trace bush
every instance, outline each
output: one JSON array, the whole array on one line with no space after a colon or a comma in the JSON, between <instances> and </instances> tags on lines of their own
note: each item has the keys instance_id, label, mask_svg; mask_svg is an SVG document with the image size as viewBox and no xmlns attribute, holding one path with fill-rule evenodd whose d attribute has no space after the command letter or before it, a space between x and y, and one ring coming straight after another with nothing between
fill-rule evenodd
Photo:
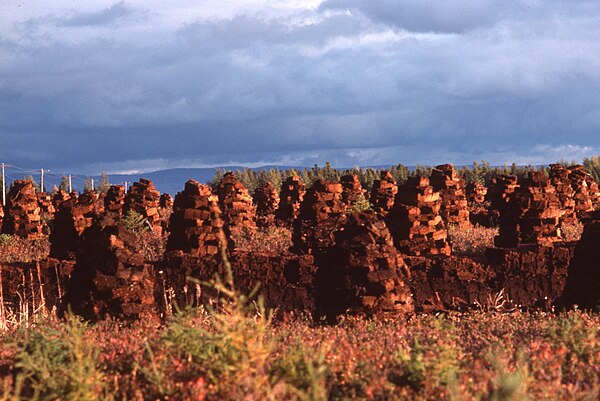
<instances>
[{"instance_id":1,"label":"bush","mask_svg":"<svg viewBox=\"0 0 600 401\"><path fill-rule=\"evenodd\" d=\"M143 231L147 231L149 229L147 221L145 217L141 214L135 211L129 210L126 214L121 221L126 228L130 231L135 233L139 233Z\"/></svg>"},{"instance_id":2,"label":"bush","mask_svg":"<svg viewBox=\"0 0 600 401\"><path fill-rule=\"evenodd\" d=\"M364 195L360 194L361 195L358 195L356 200L353 205L349 208L348 212L351 213L357 213L366 211L370 211L374 210L370 202L366 199Z\"/></svg>"},{"instance_id":3,"label":"bush","mask_svg":"<svg viewBox=\"0 0 600 401\"><path fill-rule=\"evenodd\" d=\"M17 396L30 395L30 399L76 401L109 400L113 398L108 393L105 378L98 365L99 349L93 339L89 337L87 331L88 327L77 318L68 315L66 322L57 324L52 322L46 322L27 333L16 363L18 381L23 384L23 394L14 394Z\"/></svg>"}]
</instances>

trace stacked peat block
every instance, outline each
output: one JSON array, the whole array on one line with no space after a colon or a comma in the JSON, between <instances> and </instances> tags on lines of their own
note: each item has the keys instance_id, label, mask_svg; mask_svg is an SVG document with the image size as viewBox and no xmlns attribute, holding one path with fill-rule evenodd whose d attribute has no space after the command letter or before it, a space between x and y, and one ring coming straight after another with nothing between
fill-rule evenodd
<instances>
[{"instance_id":1,"label":"stacked peat block","mask_svg":"<svg viewBox=\"0 0 600 401\"><path fill-rule=\"evenodd\" d=\"M476 303L483 304L502 288L497 283L495 271L485 264L468 257L457 256L443 257L407 257L405 260L410 269L412 278L411 285L414 296L415 310L419 312L429 312L443 310L462 310L473 307Z\"/></svg>"},{"instance_id":2,"label":"stacked peat block","mask_svg":"<svg viewBox=\"0 0 600 401\"><path fill-rule=\"evenodd\" d=\"M472 181L466 185L465 189L467 200L469 204L484 204L488 190L486 186L474 181Z\"/></svg>"},{"instance_id":3,"label":"stacked peat block","mask_svg":"<svg viewBox=\"0 0 600 401\"><path fill-rule=\"evenodd\" d=\"M600 187L591 174L588 174L588 177L586 181L588 185L588 191L590 195L592 201L593 209L595 210L599 210L600 206Z\"/></svg>"},{"instance_id":4,"label":"stacked peat block","mask_svg":"<svg viewBox=\"0 0 600 401\"><path fill-rule=\"evenodd\" d=\"M352 208L357 201L358 200L366 200L365 196L367 191L363 189L361 184L356 174L348 174L341 177L340 180L342 187L343 192L342 195L342 201L348 208Z\"/></svg>"},{"instance_id":5,"label":"stacked peat block","mask_svg":"<svg viewBox=\"0 0 600 401\"><path fill-rule=\"evenodd\" d=\"M581 240L577 242L573 259L568 270L568 275L563 297L560 303L563 306L571 307L577 305L581 308L600 311L600 268L598 268L598 260L600 260L600 211L595 211L590 214L589 219L585 225Z\"/></svg>"},{"instance_id":6,"label":"stacked peat block","mask_svg":"<svg viewBox=\"0 0 600 401\"><path fill-rule=\"evenodd\" d=\"M431 185L436 192L440 192L442 201L440 214L446 224L454 224L463 227L470 225L468 203L464 188L464 180L461 179L453 165L449 164L439 165L432 170L430 181Z\"/></svg>"},{"instance_id":7,"label":"stacked peat block","mask_svg":"<svg viewBox=\"0 0 600 401\"><path fill-rule=\"evenodd\" d=\"M576 165L568 167L569 177L574 193L573 197L575 201L575 212L578 219L584 221L588 219L590 214L594 209L592 198L590 194L588 182L589 181L588 174L583 166L579 165Z\"/></svg>"},{"instance_id":8,"label":"stacked peat block","mask_svg":"<svg viewBox=\"0 0 600 401\"><path fill-rule=\"evenodd\" d=\"M124 214L126 214L130 211L136 212L142 215L146 220L150 226L151 229L158 234L162 234L162 228L159 210L160 192L156 190L152 182L149 180L141 178L130 187L125 198L123 210Z\"/></svg>"},{"instance_id":9,"label":"stacked peat block","mask_svg":"<svg viewBox=\"0 0 600 401\"><path fill-rule=\"evenodd\" d=\"M404 254L414 256L425 255L450 254L451 250L447 240L447 231L443 220L439 213L441 208L441 200L440 193L435 191L429 183L429 179L425 177L410 177L405 184L399 186L393 208L386 217L386 221L393 237L396 248Z\"/></svg>"},{"instance_id":10,"label":"stacked peat block","mask_svg":"<svg viewBox=\"0 0 600 401\"><path fill-rule=\"evenodd\" d=\"M514 175L501 175L490 180L486 197L486 202L489 202L488 217L487 219L481 219L485 222L489 222L491 224L481 224L490 227L497 227L499 224L500 215L505 211L510 196L518 186L518 178Z\"/></svg>"},{"instance_id":11,"label":"stacked peat block","mask_svg":"<svg viewBox=\"0 0 600 401\"><path fill-rule=\"evenodd\" d=\"M412 296L409 285L410 273L401 256L394 247L393 241L384 220L373 211L350 213L343 227L335 233L335 245L329 248L320 260L316 280L316 297L317 307L320 314L332 318L347 312L374 315L393 313L409 313L414 311Z\"/></svg>"},{"instance_id":12,"label":"stacked peat block","mask_svg":"<svg viewBox=\"0 0 600 401\"><path fill-rule=\"evenodd\" d=\"M115 223L119 221L122 217L123 213L123 209L125 201L125 187L120 185L111 185L108 189L104 198L105 219L111 219Z\"/></svg>"},{"instance_id":13,"label":"stacked peat block","mask_svg":"<svg viewBox=\"0 0 600 401\"><path fill-rule=\"evenodd\" d=\"M533 171L515 191L510 195L510 199L500 217L500 225L499 234L495 240L496 246L506 248L524 244L530 244L551 245L555 242L563 240L560 224L560 219L564 213L558 196L555 189L543 172Z\"/></svg>"},{"instance_id":14,"label":"stacked peat block","mask_svg":"<svg viewBox=\"0 0 600 401\"><path fill-rule=\"evenodd\" d=\"M574 197L575 192L571 184L571 180L569 178L569 171L557 162L556 164L550 164L550 168L549 175L551 184L554 186L560 202L561 208L565 211L560 221L563 223L572 223L578 220L575 211L576 203Z\"/></svg>"},{"instance_id":15,"label":"stacked peat block","mask_svg":"<svg viewBox=\"0 0 600 401\"><path fill-rule=\"evenodd\" d=\"M220 240L224 225L221 219L217 196L213 195L209 186L201 184L194 180L189 180L185 185L184 190L176 195L170 220L171 233L167 243L167 251L178 250L196 257L213 256L218 254L222 245Z\"/></svg>"},{"instance_id":16,"label":"stacked peat block","mask_svg":"<svg viewBox=\"0 0 600 401\"><path fill-rule=\"evenodd\" d=\"M70 201L75 198L75 201L77 197L76 193L69 193L63 190L60 190L54 194L52 199L53 205L55 212L59 210L60 206L65 202Z\"/></svg>"},{"instance_id":17,"label":"stacked peat block","mask_svg":"<svg viewBox=\"0 0 600 401\"><path fill-rule=\"evenodd\" d=\"M298 216L300 206L303 201L306 191L305 186L298 176L294 176L288 177L282 184L279 198L281 199L276 214L277 221L286 226L291 226Z\"/></svg>"},{"instance_id":18,"label":"stacked peat block","mask_svg":"<svg viewBox=\"0 0 600 401\"><path fill-rule=\"evenodd\" d=\"M465 190L469 208L469 219L472 225L479 225L485 227L493 227L497 226L497 215L489 210L489 202L485 201L488 191L487 187L476 182L471 182L466 185Z\"/></svg>"},{"instance_id":19,"label":"stacked peat block","mask_svg":"<svg viewBox=\"0 0 600 401\"><path fill-rule=\"evenodd\" d=\"M256 206L256 223L258 227L270 227L275 225L275 214L279 206L280 201L279 196L276 190L270 182L268 182L256 188L253 197L253 202Z\"/></svg>"},{"instance_id":20,"label":"stacked peat block","mask_svg":"<svg viewBox=\"0 0 600 401\"><path fill-rule=\"evenodd\" d=\"M5 216L3 224L3 233L15 235L22 238L35 239L42 235L41 209L38 203L36 191L32 182L28 180L18 180L13 182L6 197Z\"/></svg>"},{"instance_id":21,"label":"stacked peat block","mask_svg":"<svg viewBox=\"0 0 600 401\"><path fill-rule=\"evenodd\" d=\"M61 201L55 214L54 222L52 231L50 235L50 255L55 258L62 259L71 259L74 257L80 238L84 231L88 229L97 221L104 211L104 205L95 191L88 191L76 198L74 197Z\"/></svg>"},{"instance_id":22,"label":"stacked peat block","mask_svg":"<svg viewBox=\"0 0 600 401\"><path fill-rule=\"evenodd\" d=\"M198 303L202 293L199 289L189 283L186 277L192 277L205 281L212 279L214 274L219 271L221 259L220 254L227 246L224 231L224 224L221 219L217 196L213 194L209 186L201 184L194 180L189 180L185 185L184 190L176 194L169 223L171 231L167 243L166 265L162 272L162 285L166 291L174 290L174 297L173 301L181 307Z\"/></svg>"},{"instance_id":23,"label":"stacked peat block","mask_svg":"<svg viewBox=\"0 0 600 401\"><path fill-rule=\"evenodd\" d=\"M501 213L504 211L509 201L510 196L518 186L518 178L514 175L500 175L500 176L492 179L489 185L486 200L490 201L490 208Z\"/></svg>"},{"instance_id":24,"label":"stacked peat block","mask_svg":"<svg viewBox=\"0 0 600 401\"><path fill-rule=\"evenodd\" d=\"M256 227L256 209L248 192L243 183L239 182L237 178L233 172L228 172L223 176L218 185L216 191L219 201L219 206L221 210L222 218L225 224L225 232L230 235L234 231L245 228L252 228Z\"/></svg>"},{"instance_id":25,"label":"stacked peat block","mask_svg":"<svg viewBox=\"0 0 600 401\"><path fill-rule=\"evenodd\" d=\"M167 193L164 193L160 195L159 204L160 208L165 209L172 209L173 207L173 199L171 195Z\"/></svg>"},{"instance_id":26,"label":"stacked peat block","mask_svg":"<svg viewBox=\"0 0 600 401\"><path fill-rule=\"evenodd\" d=\"M312 255L303 255L245 252L236 251L231 258L235 288L243 293L250 293L258 287L266 307L273 310L277 310L278 316L293 314L307 313L312 315L315 311L315 277L317 269Z\"/></svg>"},{"instance_id":27,"label":"stacked peat block","mask_svg":"<svg viewBox=\"0 0 600 401\"><path fill-rule=\"evenodd\" d=\"M38 199L38 203L40 207L42 216L46 220L50 220L54 217L55 209L53 202L53 198L51 194L38 192L37 195Z\"/></svg>"},{"instance_id":28,"label":"stacked peat block","mask_svg":"<svg viewBox=\"0 0 600 401\"><path fill-rule=\"evenodd\" d=\"M154 267L144 261L143 256L134 250L137 236L120 223L114 224L110 219L97 222L83 233L77 255L77 263L68 287L67 301L75 312L89 318L100 319L109 316L121 319L151 319L157 316L155 297L155 278Z\"/></svg>"},{"instance_id":29,"label":"stacked peat block","mask_svg":"<svg viewBox=\"0 0 600 401\"><path fill-rule=\"evenodd\" d=\"M396 181L389 171L382 171L379 180L375 180L373 186L370 197L370 201L375 211L384 217L392 209L398 189Z\"/></svg>"},{"instance_id":30,"label":"stacked peat block","mask_svg":"<svg viewBox=\"0 0 600 401\"><path fill-rule=\"evenodd\" d=\"M159 213L161 220L162 229L164 234L170 232L170 227L169 223L170 219L173 209L173 198L169 193L164 193L160 195L159 206Z\"/></svg>"},{"instance_id":31,"label":"stacked peat block","mask_svg":"<svg viewBox=\"0 0 600 401\"><path fill-rule=\"evenodd\" d=\"M342 201L342 187L341 183L331 182L319 179L313 185L307 192L301 205L299 212L298 217L294 223L292 239L294 249L298 252L310 254L318 254L326 248L335 244L334 232L343 225L344 215L346 211L346 206Z\"/></svg>"},{"instance_id":32,"label":"stacked peat block","mask_svg":"<svg viewBox=\"0 0 600 401\"><path fill-rule=\"evenodd\" d=\"M561 242L555 242L552 247L536 245L523 245L516 248L488 248L486 252L487 260L496 272L498 279L497 291L503 290L505 297L513 302L517 307L550 309L551 305L563 294L571 262L574 256L576 247L575 243Z\"/></svg>"}]
</instances>

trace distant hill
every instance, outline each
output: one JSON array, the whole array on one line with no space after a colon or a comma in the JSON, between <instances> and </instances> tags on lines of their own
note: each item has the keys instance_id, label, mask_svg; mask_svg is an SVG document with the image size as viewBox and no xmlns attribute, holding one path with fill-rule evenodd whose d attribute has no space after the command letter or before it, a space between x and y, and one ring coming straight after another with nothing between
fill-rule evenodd
<instances>
[{"instance_id":1,"label":"distant hill","mask_svg":"<svg viewBox=\"0 0 600 401\"><path fill-rule=\"evenodd\" d=\"M150 179L159 191L169 193L173 195L183 190L185 182L190 179L194 179L202 183L206 183L212 179L218 169L233 171L242 169L245 167L237 166L228 166L226 167L204 168L180 168L161 170L153 172L134 174L109 174L109 182L112 184L121 184L126 181L130 184L142 178ZM301 169L305 167L273 166L262 166L252 169L256 171L274 168L278 168L284 170L292 168ZM91 177L98 183L100 179L100 175Z\"/></svg>"}]
</instances>

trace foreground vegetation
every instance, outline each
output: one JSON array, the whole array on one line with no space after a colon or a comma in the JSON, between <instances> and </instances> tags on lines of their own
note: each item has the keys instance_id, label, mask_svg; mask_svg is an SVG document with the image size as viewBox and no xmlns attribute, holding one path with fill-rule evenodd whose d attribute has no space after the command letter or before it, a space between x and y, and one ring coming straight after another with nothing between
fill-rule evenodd
<instances>
[{"instance_id":1,"label":"foreground vegetation","mask_svg":"<svg viewBox=\"0 0 600 401\"><path fill-rule=\"evenodd\" d=\"M432 400L597 400L600 395L600 316L577 311L561 314L489 313L421 315L392 319L345 318L336 326L313 324L308 319L296 318L286 322L273 322L258 302L248 302L245 297L233 296L212 311L197 309L180 312L166 323L143 321L127 325L110 321L89 325L72 316L61 321L54 319L40 321L31 327L22 327L4 334L0 346L0 399L5 400L264 400L385 400L389 399ZM223 295L234 295L224 289Z\"/></svg>"}]
</instances>

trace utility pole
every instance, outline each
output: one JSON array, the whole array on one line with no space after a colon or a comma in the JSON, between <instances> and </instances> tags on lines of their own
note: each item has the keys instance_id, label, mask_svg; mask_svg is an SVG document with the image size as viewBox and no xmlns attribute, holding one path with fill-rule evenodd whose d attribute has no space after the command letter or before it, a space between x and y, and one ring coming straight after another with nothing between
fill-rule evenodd
<instances>
[{"instance_id":1,"label":"utility pole","mask_svg":"<svg viewBox=\"0 0 600 401\"><path fill-rule=\"evenodd\" d=\"M94 185L94 180L92 177L91 182L91 190L93 191L95 190Z\"/></svg>"},{"instance_id":2,"label":"utility pole","mask_svg":"<svg viewBox=\"0 0 600 401\"><path fill-rule=\"evenodd\" d=\"M6 204L6 191L5 172L5 163L2 163L2 205L5 206Z\"/></svg>"},{"instance_id":3,"label":"utility pole","mask_svg":"<svg viewBox=\"0 0 600 401\"><path fill-rule=\"evenodd\" d=\"M72 193L72 176L70 175L69 174L68 179L69 193Z\"/></svg>"},{"instance_id":4,"label":"utility pole","mask_svg":"<svg viewBox=\"0 0 600 401\"><path fill-rule=\"evenodd\" d=\"M40 192L44 193L44 169L41 169L40 187Z\"/></svg>"},{"instance_id":5,"label":"utility pole","mask_svg":"<svg viewBox=\"0 0 600 401\"><path fill-rule=\"evenodd\" d=\"M128 187L128 183L126 180L124 183L125 193L127 193Z\"/></svg>"}]
</instances>

